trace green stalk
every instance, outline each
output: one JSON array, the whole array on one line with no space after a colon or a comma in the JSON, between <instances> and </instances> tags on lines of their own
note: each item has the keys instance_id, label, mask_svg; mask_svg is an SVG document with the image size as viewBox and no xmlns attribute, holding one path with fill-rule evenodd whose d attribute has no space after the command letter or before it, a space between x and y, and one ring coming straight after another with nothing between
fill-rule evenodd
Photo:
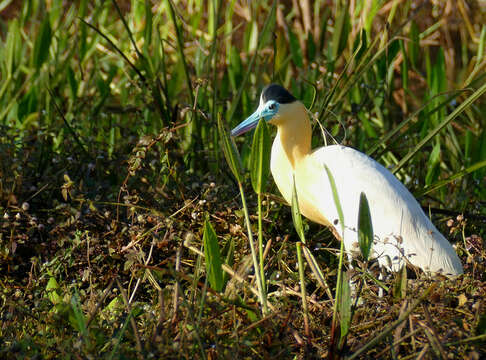
<instances>
[{"instance_id":1,"label":"green stalk","mask_svg":"<svg viewBox=\"0 0 486 360\"><path fill-rule=\"evenodd\" d=\"M301 291L302 302L304 319L304 327L306 336L308 337L310 336L309 331L309 327L308 310L306 298L306 291L304 273L304 264L302 254L302 242L298 241L296 244L298 264L299 269L299 275Z\"/></svg>"},{"instance_id":2,"label":"green stalk","mask_svg":"<svg viewBox=\"0 0 486 360\"><path fill-rule=\"evenodd\" d=\"M344 239L342 239L340 247L340 251L338 268L337 281L336 289L335 300L333 308L333 313L332 328L336 327L337 323L338 315L337 317L338 309L338 304L339 304L341 300L342 286L342 273L344 254Z\"/></svg>"},{"instance_id":3,"label":"green stalk","mask_svg":"<svg viewBox=\"0 0 486 360\"><path fill-rule=\"evenodd\" d=\"M250 246L256 279L257 284L259 292L259 300L263 307L263 315L266 315L268 312L267 300L264 294L262 286L262 282L259 269L258 261L254 244L250 223L249 213L247 205L246 200L241 182L238 182L245 218L245 224L246 222Z\"/></svg>"},{"instance_id":4,"label":"green stalk","mask_svg":"<svg viewBox=\"0 0 486 360\"><path fill-rule=\"evenodd\" d=\"M258 193L258 239L260 268L260 272L262 292L264 299L266 299L266 282L264 270L264 257L263 240L263 236L262 227L263 229L262 220L262 201L261 197L262 197L261 193Z\"/></svg>"}]
</instances>

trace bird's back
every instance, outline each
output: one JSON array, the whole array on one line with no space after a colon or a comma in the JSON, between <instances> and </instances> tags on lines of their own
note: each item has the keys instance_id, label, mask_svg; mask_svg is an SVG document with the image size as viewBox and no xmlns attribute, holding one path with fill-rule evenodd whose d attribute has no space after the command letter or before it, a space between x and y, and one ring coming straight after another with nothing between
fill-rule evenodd
<instances>
[{"instance_id":1,"label":"bird's back","mask_svg":"<svg viewBox=\"0 0 486 360\"><path fill-rule=\"evenodd\" d=\"M375 239L373 246L374 255L381 264L396 271L404 264L403 256L412 264L421 268L427 272L455 275L462 273L462 265L454 249L425 214L416 199L394 175L380 164L364 154L354 149L338 145L333 145L321 148L311 153L295 172L298 188L299 202L303 206L318 207L320 213L324 214L329 223L342 235L329 181L324 165L328 167L335 181L341 205L343 209L345 230L344 239L347 251L358 250L357 241L357 225L360 194L364 191L369 203Z\"/></svg>"}]
</instances>

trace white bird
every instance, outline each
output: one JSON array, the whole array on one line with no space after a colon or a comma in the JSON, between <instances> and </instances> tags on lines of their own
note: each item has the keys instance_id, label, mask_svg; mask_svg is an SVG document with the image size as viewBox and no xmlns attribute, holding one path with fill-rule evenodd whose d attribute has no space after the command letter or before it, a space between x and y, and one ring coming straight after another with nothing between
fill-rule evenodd
<instances>
[{"instance_id":1,"label":"white bird","mask_svg":"<svg viewBox=\"0 0 486 360\"><path fill-rule=\"evenodd\" d=\"M272 84L262 90L259 107L253 114L232 130L231 135L235 137L255 127L261 117L278 128L272 148L271 157L271 170L275 183L287 202L291 203L294 176L300 211L306 217L313 221L331 228L334 234L344 240L345 249L348 256L359 249L357 230L359 203L361 191L366 195L369 205L374 235L371 256L377 259L381 266L393 271L398 271L405 263L409 263L429 274L458 275L463 273L462 264L453 247L437 229L426 215L417 201L407 189L390 171L368 156L352 148L339 145L324 146L314 150L311 149L311 124L305 106L280 85ZM344 234L342 231L328 176L324 166L326 165L334 178L344 217Z\"/></svg>"}]
</instances>

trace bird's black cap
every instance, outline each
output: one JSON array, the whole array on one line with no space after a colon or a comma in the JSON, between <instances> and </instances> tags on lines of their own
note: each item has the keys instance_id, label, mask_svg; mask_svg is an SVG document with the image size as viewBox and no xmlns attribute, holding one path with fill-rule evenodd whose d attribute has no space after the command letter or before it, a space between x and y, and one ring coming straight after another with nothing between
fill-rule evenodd
<instances>
[{"instance_id":1,"label":"bird's black cap","mask_svg":"<svg viewBox=\"0 0 486 360\"><path fill-rule=\"evenodd\" d=\"M281 104L292 103L297 99L291 94L283 87L277 84L270 84L263 89L261 97L263 102L266 102L270 100L274 100Z\"/></svg>"}]
</instances>

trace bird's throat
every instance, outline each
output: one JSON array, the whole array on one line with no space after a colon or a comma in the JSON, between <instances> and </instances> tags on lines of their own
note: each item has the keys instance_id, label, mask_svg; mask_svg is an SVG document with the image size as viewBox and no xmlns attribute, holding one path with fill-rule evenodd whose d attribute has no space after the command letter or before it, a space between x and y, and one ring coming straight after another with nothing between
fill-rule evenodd
<instances>
[{"instance_id":1,"label":"bird's throat","mask_svg":"<svg viewBox=\"0 0 486 360\"><path fill-rule=\"evenodd\" d=\"M298 102L296 105L292 104L294 107L287 117L277 124L277 136L275 140L279 142L280 151L283 152L280 156L285 156L290 164L293 170L295 170L297 165L311 152L311 125L305 108L302 103Z\"/></svg>"}]
</instances>

